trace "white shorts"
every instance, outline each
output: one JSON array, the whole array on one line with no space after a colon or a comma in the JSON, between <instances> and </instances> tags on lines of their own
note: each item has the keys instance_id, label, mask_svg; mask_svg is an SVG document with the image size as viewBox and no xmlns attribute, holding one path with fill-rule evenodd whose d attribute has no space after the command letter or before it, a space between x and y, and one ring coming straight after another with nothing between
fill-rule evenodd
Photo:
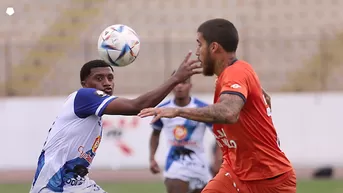
<instances>
[{"instance_id":1,"label":"white shorts","mask_svg":"<svg viewBox=\"0 0 343 193\"><path fill-rule=\"evenodd\" d=\"M194 159L192 160L186 157L183 161L182 159L174 161L173 162L170 166L167 171L164 172L164 178L173 179L178 179L187 182L189 182L189 189L191 190L198 189L202 189L212 178L213 177L207 164L203 163L203 161L201 161L193 155L192 158Z\"/></svg>"},{"instance_id":2,"label":"white shorts","mask_svg":"<svg viewBox=\"0 0 343 193\"><path fill-rule=\"evenodd\" d=\"M88 178L82 186L70 186L66 188L64 188L63 193L106 193L106 191L105 191L92 180L89 179ZM38 193L53 193L55 192L48 189L49 188L44 188Z\"/></svg>"}]
</instances>

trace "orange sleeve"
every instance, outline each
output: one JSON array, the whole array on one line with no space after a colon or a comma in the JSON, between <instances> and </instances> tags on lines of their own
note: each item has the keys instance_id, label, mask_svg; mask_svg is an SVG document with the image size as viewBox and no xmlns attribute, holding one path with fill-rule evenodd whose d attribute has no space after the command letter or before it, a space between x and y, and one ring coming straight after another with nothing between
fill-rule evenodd
<instances>
[{"instance_id":1,"label":"orange sleeve","mask_svg":"<svg viewBox=\"0 0 343 193\"><path fill-rule=\"evenodd\" d=\"M244 101L245 102L248 96L248 83L247 79L246 74L238 69L234 68L232 69L227 69L227 70L222 73L224 73L222 78L221 81L221 87L220 94L235 94L241 97Z\"/></svg>"}]
</instances>

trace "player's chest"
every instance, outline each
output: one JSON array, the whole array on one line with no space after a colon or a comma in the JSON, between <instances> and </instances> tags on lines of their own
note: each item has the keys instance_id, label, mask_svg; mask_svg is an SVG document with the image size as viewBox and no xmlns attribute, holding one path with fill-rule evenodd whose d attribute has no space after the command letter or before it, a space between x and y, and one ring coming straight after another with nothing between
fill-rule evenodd
<instances>
[{"instance_id":1,"label":"player's chest","mask_svg":"<svg viewBox=\"0 0 343 193\"><path fill-rule=\"evenodd\" d=\"M205 128L205 124L198 122L190 120L182 119L178 119L180 120L167 120L167 123L164 123L164 127L163 129L165 133L169 136L172 136L174 139L179 140L183 140L187 138L187 136L194 136L195 133L199 134L200 133L204 133L206 126Z\"/></svg>"},{"instance_id":2,"label":"player's chest","mask_svg":"<svg viewBox=\"0 0 343 193\"><path fill-rule=\"evenodd\" d=\"M169 128L169 129L173 128L177 126L193 127L197 127L200 123L196 121L190 120L184 118L178 117L170 119L162 119L162 120L164 127L165 128Z\"/></svg>"}]
</instances>

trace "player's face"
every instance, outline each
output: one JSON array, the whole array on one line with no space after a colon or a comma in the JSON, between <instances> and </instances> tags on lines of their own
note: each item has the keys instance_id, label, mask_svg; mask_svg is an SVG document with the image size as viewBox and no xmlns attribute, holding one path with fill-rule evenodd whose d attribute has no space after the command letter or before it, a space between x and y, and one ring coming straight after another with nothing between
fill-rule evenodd
<instances>
[{"instance_id":1,"label":"player's face","mask_svg":"<svg viewBox=\"0 0 343 193\"><path fill-rule=\"evenodd\" d=\"M192 86L190 82L190 79L189 79L185 81L180 83L175 87L173 91L175 98L181 99L186 98L190 97L189 96L190 90Z\"/></svg>"},{"instance_id":2,"label":"player's face","mask_svg":"<svg viewBox=\"0 0 343 193\"><path fill-rule=\"evenodd\" d=\"M215 63L211 56L211 53L209 47L206 42L201 33L198 32L197 35L197 41L198 43L197 50L196 54L202 65L203 69L203 75L208 76L213 76L214 74L214 65Z\"/></svg>"},{"instance_id":3,"label":"player's face","mask_svg":"<svg viewBox=\"0 0 343 193\"><path fill-rule=\"evenodd\" d=\"M99 68L94 68L92 69L90 74L83 85L85 87L91 88L95 88L104 92L109 95L111 95L113 94L114 84L114 74L110 67L97 67Z\"/></svg>"}]
</instances>

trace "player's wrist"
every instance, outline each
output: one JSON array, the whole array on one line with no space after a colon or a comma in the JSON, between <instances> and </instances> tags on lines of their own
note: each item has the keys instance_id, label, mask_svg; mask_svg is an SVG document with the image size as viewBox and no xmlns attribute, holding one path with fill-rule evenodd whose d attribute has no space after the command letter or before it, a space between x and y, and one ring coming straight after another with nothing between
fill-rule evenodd
<instances>
[{"instance_id":1,"label":"player's wrist","mask_svg":"<svg viewBox=\"0 0 343 193\"><path fill-rule=\"evenodd\" d=\"M155 161L155 160L154 156L150 156L149 160L150 162Z\"/></svg>"},{"instance_id":2,"label":"player's wrist","mask_svg":"<svg viewBox=\"0 0 343 193\"><path fill-rule=\"evenodd\" d=\"M181 116L182 112L182 108L176 108L175 111L176 116Z\"/></svg>"},{"instance_id":3,"label":"player's wrist","mask_svg":"<svg viewBox=\"0 0 343 193\"><path fill-rule=\"evenodd\" d=\"M182 81L179 80L181 79L176 76L177 75L172 75L169 79L172 83L177 84Z\"/></svg>"}]
</instances>

